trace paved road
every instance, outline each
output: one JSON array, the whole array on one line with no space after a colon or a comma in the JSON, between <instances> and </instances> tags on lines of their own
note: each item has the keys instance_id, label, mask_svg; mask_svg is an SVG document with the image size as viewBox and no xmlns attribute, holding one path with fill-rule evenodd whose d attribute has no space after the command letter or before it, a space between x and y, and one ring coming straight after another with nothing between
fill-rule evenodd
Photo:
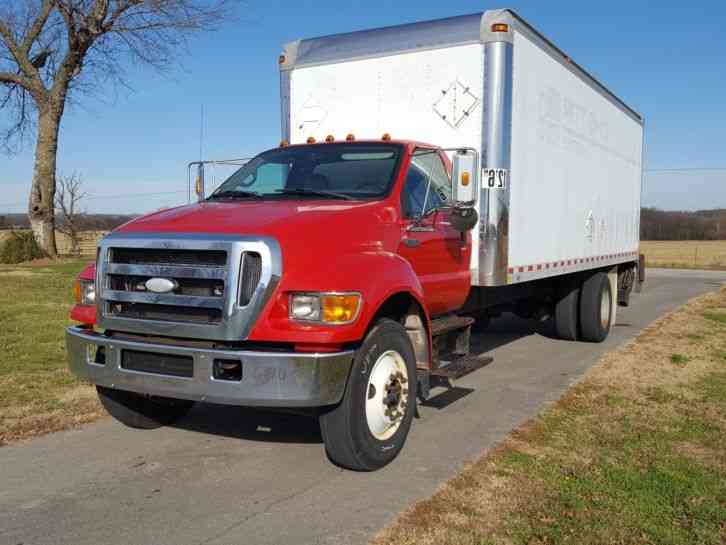
<instances>
[{"instance_id":1,"label":"paved road","mask_svg":"<svg viewBox=\"0 0 726 545\"><path fill-rule=\"evenodd\" d=\"M199 405L178 427L146 432L127 429L108 419L79 430L64 432L0 450L0 545L68 544L213 545L327 543L362 543L409 504L432 494L439 484L473 458L502 439L511 429L537 413L544 404L558 398L567 386L580 377L601 355L637 333L652 320L694 296L717 288L726 278L726 273L652 270L646 292L633 297L633 307L619 310L618 323L609 339L600 345L561 342L547 338L548 328L508 317L493 322L489 333L475 337L476 349L494 356L493 363L458 382L458 389L421 410L402 455L390 466L374 474L358 474L341 470L327 462L316 421L299 417L263 414L235 408Z\"/></svg>"}]
</instances>

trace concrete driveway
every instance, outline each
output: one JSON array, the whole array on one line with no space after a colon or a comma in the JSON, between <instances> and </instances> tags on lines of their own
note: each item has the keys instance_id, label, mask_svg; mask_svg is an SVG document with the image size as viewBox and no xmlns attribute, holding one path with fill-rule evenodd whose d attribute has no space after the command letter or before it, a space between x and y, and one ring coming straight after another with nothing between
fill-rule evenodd
<instances>
[{"instance_id":1,"label":"concrete driveway","mask_svg":"<svg viewBox=\"0 0 726 545\"><path fill-rule=\"evenodd\" d=\"M726 273L714 272L650 270L646 292L633 296L631 308L619 309L618 322L609 339L601 345L562 342L547 337L548 327L508 317L493 321L489 331L475 338L476 351L488 352L495 361L458 382L456 388L421 408L421 419L415 421L406 448L392 465L375 473L361 474L340 470L326 459L316 420L201 404L176 427L150 431L129 430L109 419L75 430L0 449L0 545L77 544L128 544L147 545L349 543L362 543L412 502L430 495L467 460L473 459L505 437L510 430L538 413L545 403L557 399L572 382L578 380L600 356L637 334L645 325L694 296L719 287Z\"/></svg>"}]
</instances>

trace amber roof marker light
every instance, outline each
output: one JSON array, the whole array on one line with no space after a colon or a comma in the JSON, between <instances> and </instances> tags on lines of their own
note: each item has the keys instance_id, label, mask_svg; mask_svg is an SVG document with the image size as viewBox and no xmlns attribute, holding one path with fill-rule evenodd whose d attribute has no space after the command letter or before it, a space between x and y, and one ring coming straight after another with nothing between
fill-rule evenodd
<instances>
[{"instance_id":1,"label":"amber roof marker light","mask_svg":"<svg viewBox=\"0 0 726 545\"><path fill-rule=\"evenodd\" d=\"M491 31L494 32L507 32L509 31L508 24L502 23L493 23L491 27Z\"/></svg>"},{"instance_id":2,"label":"amber roof marker light","mask_svg":"<svg viewBox=\"0 0 726 545\"><path fill-rule=\"evenodd\" d=\"M385 141L390 141L391 139L391 135L388 133L384 133L382 136L382 140Z\"/></svg>"},{"instance_id":3,"label":"amber roof marker light","mask_svg":"<svg viewBox=\"0 0 726 545\"><path fill-rule=\"evenodd\" d=\"M346 141L352 142L350 141L355 141L355 137L354 134L351 133L346 136Z\"/></svg>"},{"instance_id":4,"label":"amber roof marker light","mask_svg":"<svg viewBox=\"0 0 726 545\"><path fill-rule=\"evenodd\" d=\"M316 139L313 137L311 136L307 138L306 143L309 144L314 144L316 143Z\"/></svg>"},{"instance_id":5,"label":"amber roof marker light","mask_svg":"<svg viewBox=\"0 0 726 545\"><path fill-rule=\"evenodd\" d=\"M330 134L326 136L325 141L327 143L331 143L335 142L335 139L333 135L331 134Z\"/></svg>"}]
</instances>

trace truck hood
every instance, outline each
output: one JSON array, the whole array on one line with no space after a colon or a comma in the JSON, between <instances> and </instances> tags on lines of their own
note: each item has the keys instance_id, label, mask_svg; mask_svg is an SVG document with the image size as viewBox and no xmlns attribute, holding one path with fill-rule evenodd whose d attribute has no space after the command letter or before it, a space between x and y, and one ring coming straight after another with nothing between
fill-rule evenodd
<instances>
[{"instance_id":1,"label":"truck hood","mask_svg":"<svg viewBox=\"0 0 726 545\"><path fill-rule=\"evenodd\" d=\"M358 222L365 217L369 218L367 223L383 220L378 213L382 203L308 200L310 201L278 201L206 202L159 211L133 220L119 228L117 232L176 233L219 233L226 234L283 236L290 232L302 235L306 229L325 223L331 228Z\"/></svg>"},{"instance_id":2,"label":"truck hood","mask_svg":"<svg viewBox=\"0 0 726 545\"><path fill-rule=\"evenodd\" d=\"M270 236L276 239L280 245L286 262L302 266L320 259L321 255L341 255L353 252L370 251L395 251L400 234L395 207L386 201L363 202L320 200L302 200L223 202L205 202L161 211L133 220L119 228L116 232L132 233L186 233L227 234L246 236Z\"/></svg>"}]
</instances>

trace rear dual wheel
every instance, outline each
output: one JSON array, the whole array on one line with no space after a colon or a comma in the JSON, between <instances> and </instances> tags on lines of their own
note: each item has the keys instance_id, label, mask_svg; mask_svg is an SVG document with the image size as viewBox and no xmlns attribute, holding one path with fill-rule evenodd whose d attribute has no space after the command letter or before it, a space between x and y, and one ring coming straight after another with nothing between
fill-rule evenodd
<instances>
[{"instance_id":1,"label":"rear dual wheel","mask_svg":"<svg viewBox=\"0 0 726 545\"><path fill-rule=\"evenodd\" d=\"M382 319L371 330L356 354L344 396L340 404L320 416L320 426L328 455L333 462L345 468L360 471L371 471L389 464L402 449L410 428L414 414L417 382L414 351L405 329L401 324L389 319Z\"/></svg>"},{"instance_id":2,"label":"rear dual wheel","mask_svg":"<svg viewBox=\"0 0 726 545\"><path fill-rule=\"evenodd\" d=\"M613 319L613 295L611 285L607 274L603 272L598 272L588 276L582 283L579 277L564 279L559 291L559 296L555 306L555 328L558 337L565 340L581 340L589 342L601 342L606 339L611 329Z\"/></svg>"},{"instance_id":3,"label":"rear dual wheel","mask_svg":"<svg viewBox=\"0 0 726 545\"><path fill-rule=\"evenodd\" d=\"M583 340L591 342L601 342L606 339L612 326L613 304L614 299L610 281L606 273L598 272L589 277L583 282L580 299L580 313L581 335Z\"/></svg>"}]
</instances>

